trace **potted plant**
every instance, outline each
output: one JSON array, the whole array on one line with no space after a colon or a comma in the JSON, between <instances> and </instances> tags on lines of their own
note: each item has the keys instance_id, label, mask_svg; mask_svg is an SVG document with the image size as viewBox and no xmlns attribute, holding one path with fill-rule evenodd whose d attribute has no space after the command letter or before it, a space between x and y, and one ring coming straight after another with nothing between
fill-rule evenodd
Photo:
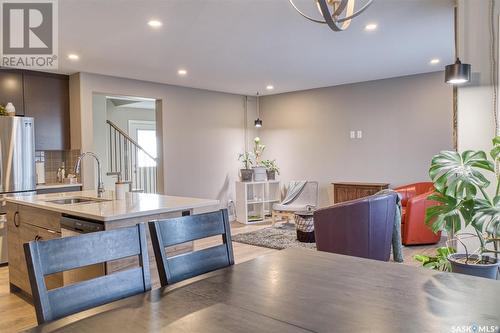
<instances>
[{"instance_id":1,"label":"potted plant","mask_svg":"<svg viewBox=\"0 0 500 333\"><path fill-rule=\"evenodd\" d=\"M257 181L265 181L267 180L267 176L266 169L265 167L261 165L261 160L260 160L264 151L266 147L265 145L261 144L261 141L259 137L254 138L254 144L253 153L255 157L255 166L253 167L254 173L254 180Z\"/></svg>"},{"instance_id":2,"label":"potted plant","mask_svg":"<svg viewBox=\"0 0 500 333\"><path fill-rule=\"evenodd\" d=\"M15 109L14 105L10 102L9 101L5 107L5 111L6 110L8 116L15 116Z\"/></svg>"},{"instance_id":3,"label":"potted plant","mask_svg":"<svg viewBox=\"0 0 500 333\"><path fill-rule=\"evenodd\" d=\"M444 151L434 157L429 170L430 177L434 184L436 192L427 199L440 203L436 206L430 207L426 210L426 222L434 232L444 229L451 235L456 235L453 239L464 245L465 253L451 253L447 257L451 264L451 271L496 279L500 263L499 255L500 235L500 175L495 172L495 164L499 162L500 152L500 135L493 140L493 148L490 153L492 160L489 160L487 154L483 151L466 151L461 154L455 151ZM480 247L472 253L462 241L464 235L470 237L470 233L463 232L457 233L462 227L471 225L475 234L471 235L479 240ZM496 183L495 191L493 197L488 194L487 189L491 183L487 176L492 176Z\"/></svg>"},{"instance_id":4,"label":"potted plant","mask_svg":"<svg viewBox=\"0 0 500 333\"><path fill-rule=\"evenodd\" d=\"M267 178L269 180L275 180L275 175L277 174L279 175L280 174L279 169L277 165L276 160L265 160L260 163L266 168Z\"/></svg>"},{"instance_id":5,"label":"potted plant","mask_svg":"<svg viewBox=\"0 0 500 333\"><path fill-rule=\"evenodd\" d=\"M0 116L7 116L8 114L6 108L2 105L0 105Z\"/></svg>"},{"instance_id":6,"label":"potted plant","mask_svg":"<svg viewBox=\"0 0 500 333\"><path fill-rule=\"evenodd\" d=\"M253 169L252 171L251 167L253 164L253 157L251 152L246 152L239 154L239 155L238 159L243 163L243 167L240 171L240 175L241 181L252 181L253 173Z\"/></svg>"}]
</instances>

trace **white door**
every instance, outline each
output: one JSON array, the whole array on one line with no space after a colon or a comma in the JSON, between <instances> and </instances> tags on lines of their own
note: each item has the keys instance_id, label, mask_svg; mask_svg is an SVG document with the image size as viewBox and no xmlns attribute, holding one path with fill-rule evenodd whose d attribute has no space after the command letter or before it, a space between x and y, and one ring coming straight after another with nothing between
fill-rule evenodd
<instances>
[{"instance_id":1,"label":"white door","mask_svg":"<svg viewBox=\"0 0 500 333\"><path fill-rule=\"evenodd\" d=\"M158 157L157 156L157 144L156 129L156 125L155 121L129 120L129 134L148 154L154 158ZM156 162L144 153L140 151L138 155L137 163L139 168L150 167L156 167Z\"/></svg>"}]
</instances>

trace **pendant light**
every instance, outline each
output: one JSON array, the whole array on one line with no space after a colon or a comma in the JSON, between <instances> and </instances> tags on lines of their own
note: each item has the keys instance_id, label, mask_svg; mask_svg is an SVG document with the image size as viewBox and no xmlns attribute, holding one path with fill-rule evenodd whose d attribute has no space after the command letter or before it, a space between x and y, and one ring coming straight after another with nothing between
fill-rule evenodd
<instances>
[{"instance_id":1,"label":"pendant light","mask_svg":"<svg viewBox=\"0 0 500 333\"><path fill-rule=\"evenodd\" d=\"M365 0L364 4L361 5L357 11L355 10L356 6L356 0L313 0L312 4L315 4L322 18L321 20L310 16L301 11L298 6L294 2L294 0L289 0L290 3L297 12L307 19L316 23L326 24L334 31L343 31L348 28L353 18L359 15L364 11L372 4L373 0Z\"/></svg>"},{"instance_id":2,"label":"pendant light","mask_svg":"<svg viewBox=\"0 0 500 333\"><path fill-rule=\"evenodd\" d=\"M454 9L454 27L455 49L455 54L456 60L454 64L447 65L445 68L445 82L454 85L470 82L471 74L471 64L462 64L458 56L458 40L457 15L458 9L456 6Z\"/></svg>"},{"instance_id":3,"label":"pendant light","mask_svg":"<svg viewBox=\"0 0 500 333\"><path fill-rule=\"evenodd\" d=\"M256 104L257 114L257 118L254 122L255 127L257 128L261 128L262 126L262 120L260 118L260 113L259 98L259 94L257 91L256 98Z\"/></svg>"}]
</instances>

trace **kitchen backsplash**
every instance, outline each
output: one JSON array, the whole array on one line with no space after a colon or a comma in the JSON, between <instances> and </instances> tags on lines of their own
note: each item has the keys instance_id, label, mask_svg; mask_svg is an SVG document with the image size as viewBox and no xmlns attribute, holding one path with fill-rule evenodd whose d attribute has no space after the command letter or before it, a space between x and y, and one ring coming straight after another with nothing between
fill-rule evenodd
<instances>
[{"instance_id":1,"label":"kitchen backsplash","mask_svg":"<svg viewBox=\"0 0 500 333\"><path fill-rule=\"evenodd\" d=\"M74 167L76 163L77 159L80 154L80 150L71 150L67 151L35 151L35 161L45 161L45 183L57 183L57 173L58 169L64 161L66 170L66 175L70 173L74 173Z\"/></svg>"}]
</instances>

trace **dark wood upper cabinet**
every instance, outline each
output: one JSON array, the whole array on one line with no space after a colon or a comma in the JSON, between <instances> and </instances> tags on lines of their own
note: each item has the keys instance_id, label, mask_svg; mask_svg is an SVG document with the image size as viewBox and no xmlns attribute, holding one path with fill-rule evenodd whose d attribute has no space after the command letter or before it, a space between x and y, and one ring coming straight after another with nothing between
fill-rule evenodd
<instances>
[{"instance_id":1,"label":"dark wood upper cabinet","mask_svg":"<svg viewBox=\"0 0 500 333\"><path fill-rule=\"evenodd\" d=\"M1 69L0 72L0 104L4 106L9 102L13 103L13 104L16 109L16 115L24 115L23 85L22 73L18 71L12 70L13 71Z\"/></svg>"},{"instance_id":2,"label":"dark wood upper cabinet","mask_svg":"<svg viewBox=\"0 0 500 333\"><path fill-rule=\"evenodd\" d=\"M24 115L35 118L35 150L66 150L70 149L70 141L69 82L69 76L44 73L32 72L26 72L23 74L24 88Z\"/></svg>"}]
</instances>

